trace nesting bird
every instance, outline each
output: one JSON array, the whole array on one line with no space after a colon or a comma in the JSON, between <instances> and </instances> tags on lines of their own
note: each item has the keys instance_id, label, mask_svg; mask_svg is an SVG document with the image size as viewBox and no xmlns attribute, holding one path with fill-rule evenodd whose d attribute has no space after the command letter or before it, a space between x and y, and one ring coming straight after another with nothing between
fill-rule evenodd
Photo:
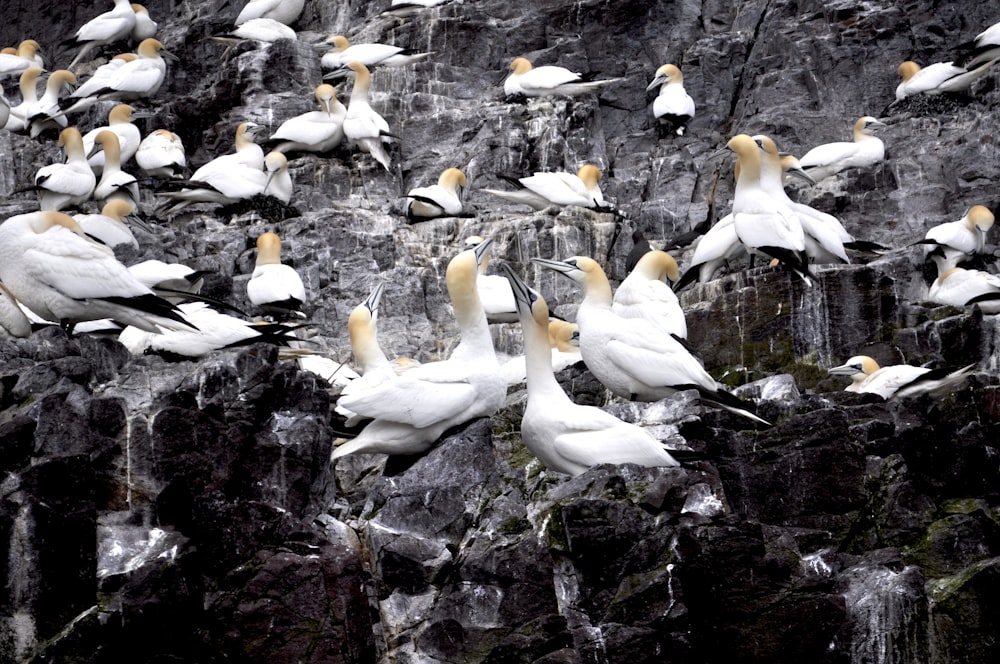
<instances>
[{"instance_id":1,"label":"nesting bird","mask_svg":"<svg viewBox=\"0 0 1000 664\"><path fill-rule=\"evenodd\" d=\"M593 466L604 463L633 463L644 466L678 466L677 462L653 436L638 426L625 422L598 408L574 404L555 379L550 361L550 349L548 339L548 307L541 295L526 286L508 266L503 265L515 296L524 339L527 380L527 401L521 423L522 442L548 469L577 476Z\"/></svg>"},{"instance_id":2,"label":"nesting bird","mask_svg":"<svg viewBox=\"0 0 1000 664\"><path fill-rule=\"evenodd\" d=\"M933 302L962 308L977 304L986 315L1000 313L1000 276L983 271L952 266L950 260L941 253L932 252L931 256L938 268L938 275L928 290L927 299Z\"/></svg>"},{"instance_id":3,"label":"nesting bird","mask_svg":"<svg viewBox=\"0 0 1000 664\"><path fill-rule=\"evenodd\" d=\"M896 96L897 102L918 94L934 95L949 92L962 92L970 89L977 80L985 75L997 61L996 57L970 70L950 62L938 62L923 68L914 61L906 61L899 65L897 72L904 79L896 88Z\"/></svg>"},{"instance_id":4,"label":"nesting bird","mask_svg":"<svg viewBox=\"0 0 1000 664\"><path fill-rule=\"evenodd\" d=\"M138 250L139 244L129 226L130 217L135 212L136 208L130 201L118 199L112 199L105 204L99 214L84 214L74 215L74 218L87 235L98 240L113 250L123 246Z\"/></svg>"},{"instance_id":5,"label":"nesting bird","mask_svg":"<svg viewBox=\"0 0 1000 664\"><path fill-rule=\"evenodd\" d=\"M138 182L135 176L121 170L121 163L119 141L117 134L109 130L101 130L95 138L96 145L100 145L105 155L104 164L100 180L96 184L93 194L94 199L102 203L112 200L121 200L126 201L138 207L140 198Z\"/></svg>"},{"instance_id":6,"label":"nesting bird","mask_svg":"<svg viewBox=\"0 0 1000 664\"><path fill-rule=\"evenodd\" d=\"M15 53L0 53L0 79L10 76L18 76L31 66L35 66L44 69L44 60L40 53L40 47L37 41L33 39L27 39L20 42Z\"/></svg>"},{"instance_id":7,"label":"nesting bird","mask_svg":"<svg viewBox=\"0 0 1000 664\"><path fill-rule=\"evenodd\" d=\"M267 43L272 43L282 39L297 40L297 33L289 26L279 21L269 18L255 18L238 25L232 30L222 35L212 36L211 41L232 45L245 40L249 40Z\"/></svg>"},{"instance_id":8,"label":"nesting bird","mask_svg":"<svg viewBox=\"0 0 1000 664\"><path fill-rule=\"evenodd\" d=\"M874 393L885 399L909 397L927 393L938 399L950 392L968 376L976 365L971 364L956 370L948 368L934 370L905 364L882 367L871 357L862 355L850 358L845 364L829 369L828 374L848 376L852 378L852 383L846 387L845 391L861 393Z\"/></svg>"},{"instance_id":9,"label":"nesting bird","mask_svg":"<svg viewBox=\"0 0 1000 664\"><path fill-rule=\"evenodd\" d=\"M141 140L135 153L135 159L141 170L150 178L170 179L181 174L186 167L186 153L180 137L176 134L166 129L157 129Z\"/></svg>"},{"instance_id":10,"label":"nesting bird","mask_svg":"<svg viewBox=\"0 0 1000 664\"><path fill-rule=\"evenodd\" d=\"M157 296L133 276L114 256L110 248L89 238L74 219L60 212L43 210L38 212L14 216L0 224L0 280L21 303L41 318L58 323L71 332L77 322L109 318L153 333L162 330L192 328L173 304Z\"/></svg>"},{"instance_id":11,"label":"nesting bird","mask_svg":"<svg viewBox=\"0 0 1000 664\"><path fill-rule=\"evenodd\" d=\"M483 191L515 203L528 205L537 210L542 210L553 205L559 206L574 205L601 210L609 209L599 185L601 170L592 164L583 164L575 174L563 172L537 172L532 176L517 178L501 175L497 175L518 188L512 191L484 188Z\"/></svg>"},{"instance_id":12,"label":"nesting bird","mask_svg":"<svg viewBox=\"0 0 1000 664\"><path fill-rule=\"evenodd\" d=\"M96 138L99 132L106 130L113 132L119 139L120 164L125 164L134 156L141 142L141 134L139 128L133 124L133 107L126 104L120 104L113 107L108 115L108 125L96 128L83 135L84 150L89 155L88 161L96 173L103 169L105 155L103 151L93 152Z\"/></svg>"},{"instance_id":13,"label":"nesting bird","mask_svg":"<svg viewBox=\"0 0 1000 664\"><path fill-rule=\"evenodd\" d=\"M71 206L80 206L92 196L96 185L96 177L87 160L80 131L73 127L69 127L61 131L58 143L64 150L66 158L65 163L50 164L38 170L34 179L34 188L37 192L41 210L61 210Z\"/></svg>"},{"instance_id":14,"label":"nesting bird","mask_svg":"<svg viewBox=\"0 0 1000 664\"><path fill-rule=\"evenodd\" d=\"M370 69L377 66L396 67L411 64L428 58L433 52L415 53L401 47L386 44L376 43L351 44L347 38L341 35L333 35L323 43L333 44L333 48L323 55L321 59L321 67L325 70L332 70L323 77L328 78L340 76L350 61L358 61Z\"/></svg>"},{"instance_id":15,"label":"nesting bird","mask_svg":"<svg viewBox=\"0 0 1000 664\"><path fill-rule=\"evenodd\" d=\"M462 188L467 186L467 177L460 169L452 167L445 170L440 174L437 184L424 187L417 187L410 190L407 194L407 217L414 221L418 221L445 216L459 216L463 210L461 194Z\"/></svg>"},{"instance_id":16,"label":"nesting bird","mask_svg":"<svg viewBox=\"0 0 1000 664\"><path fill-rule=\"evenodd\" d=\"M560 95L561 96L574 96L596 91L606 86L623 80L619 78L600 80L588 80L580 74L563 67L547 65L535 68L529 60L523 57L517 57L510 64L511 74L504 80L504 91L506 96L523 95L527 97Z\"/></svg>"},{"instance_id":17,"label":"nesting bird","mask_svg":"<svg viewBox=\"0 0 1000 664\"><path fill-rule=\"evenodd\" d=\"M687 329L685 316L675 293L664 280L668 278L673 282L679 281L680 276L678 266L675 259L668 253L658 250L651 250L641 257L635 267L621 283L614 293L612 305L612 312L625 319L641 319L649 322L661 329L663 333L683 339L687 339Z\"/></svg>"},{"instance_id":18,"label":"nesting bird","mask_svg":"<svg viewBox=\"0 0 1000 664\"><path fill-rule=\"evenodd\" d=\"M301 278L293 267L281 263L281 241L278 235L272 232L266 232L259 236L256 243L258 252L254 270L247 284L247 295L251 302L262 310L276 315L280 318L291 317L306 318L300 309L306 298L305 288Z\"/></svg>"},{"instance_id":19,"label":"nesting bird","mask_svg":"<svg viewBox=\"0 0 1000 664\"><path fill-rule=\"evenodd\" d=\"M424 452L448 429L476 418L492 415L503 405L507 387L495 355L488 325L475 285L478 265L491 242L487 240L473 248L463 251L450 261L446 273L446 284L460 332L460 341L447 360L423 364L371 389L340 398L338 405L372 420L358 437L336 448L331 455L332 460L353 453L416 454Z\"/></svg>"},{"instance_id":20,"label":"nesting bird","mask_svg":"<svg viewBox=\"0 0 1000 664\"><path fill-rule=\"evenodd\" d=\"M817 182L849 168L867 168L882 162L886 153L883 142L873 134L887 125L870 116L863 116L855 122L853 132L853 142L837 142L819 145L806 152L799 160L801 168Z\"/></svg>"},{"instance_id":21,"label":"nesting bird","mask_svg":"<svg viewBox=\"0 0 1000 664\"><path fill-rule=\"evenodd\" d=\"M136 23L136 12L128 0L114 0L114 8L90 20L76 31L72 40L83 46L68 66L72 68L91 52L99 47L127 40L131 35Z\"/></svg>"},{"instance_id":22,"label":"nesting bird","mask_svg":"<svg viewBox=\"0 0 1000 664\"><path fill-rule=\"evenodd\" d=\"M647 92L652 90L659 86L659 92L653 104L653 113L661 129L683 135L686 124L695 116L695 105L693 100L686 91L683 84L683 75L678 67L672 64L666 64L658 68L654 78L646 88Z\"/></svg>"},{"instance_id":23,"label":"nesting bird","mask_svg":"<svg viewBox=\"0 0 1000 664\"><path fill-rule=\"evenodd\" d=\"M25 117L28 124L29 134L33 139L47 129L61 130L67 126L68 122L64 116L51 117L59 113L59 104L61 95L64 89L71 89L71 85L76 85L77 79L73 73L67 70L60 69L53 72L49 77L46 83L45 92L36 102L25 109Z\"/></svg>"},{"instance_id":24,"label":"nesting bird","mask_svg":"<svg viewBox=\"0 0 1000 664\"><path fill-rule=\"evenodd\" d=\"M928 230L923 240L917 243L925 246L928 255L936 255L944 259L944 263L939 263L942 272L954 267L984 250L986 232L993 226L995 219L993 214L986 206L976 205L969 208L960 220L937 225Z\"/></svg>"},{"instance_id":25,"label":"nesting bird","mask_svg":"<svg viewBox=\"0 0 1000 664\"><path fill-rule=\"evenodd\" d=\"M613 311L613 297L611 287L603 270L597 262L588 257L577 256L565 261L533 259L537 264L561 273L582 287L584 296L577 313L581 354L590 372L617 396L632 400L655 401L668 397L678 391L692 389L697 390L703 403L724 409L761 423L768 424L750 411L752 406L719 387L699 362L679 340L656 325L641 318L624 318Z\"/></svg>"},{"instance_id":26,"label":"nesting bird","mask_svg":"<svg viewBox=\"0 0 1000 664\"><path fill-rule=\"evenodd\" d=\"M282 123L267 142L275 150L282 153L297 151L323 153L328 152L339 145L344 137L343 124L348 110L337 98L335 88L328 84L321 84L314 89L314 96L320 107L320 111L311 111L291 118Z\"/></svg>"},{"instance_id":27,"label":"nesting bird","mask_svg":"<svg viewBox=\"0 0 1000 664\"><path fill-rule=\"evenodd\" d=\"M305 0L249 0L235 19L234 24L239 26L253 19L265 18L274 20L286 25L290 25L298 19L304 9Z\"/></svg>"},{"instance_id":28,"label":"nesting bird","mask_svg":"<svg viewBox=\"0 0 1000 664\"><path fill-rule=\"evenodd\" d=\"M102 81L104 87L91 91L81 86L64 101L72 103L60 113L66 114L83 110L98 102L107 100L128 101L152 97L160 88L166 76L166 64L164 57L176 59L174 55L163 49L162 44L153 37L142 41L137 48L135 59L128 59L107 74L108 78Z\"/></svg>"}]
</instances>

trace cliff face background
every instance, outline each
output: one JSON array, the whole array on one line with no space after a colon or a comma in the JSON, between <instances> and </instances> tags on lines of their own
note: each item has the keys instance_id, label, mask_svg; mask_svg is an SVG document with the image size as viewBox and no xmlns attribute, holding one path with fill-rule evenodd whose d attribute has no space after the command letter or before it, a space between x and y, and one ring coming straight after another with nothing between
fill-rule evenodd
<instances>
[{"instance_id":1,"label":"cliff face background","mask_svg":"<svg viewBox=\"0 0 1000 664\"><path fill-rule=\"evenodd\" d=\"M178 55L140 128L178 131L194 167L231 149L235 125L248 118L274 129L288 117L313 109L320 57L309 44L334 34L437 52L424 64L374 72L372 103L399 136L390 173L344 146L330 156L292 160L297 216L274 224L255 211L222 218L206 208L160 222L135 259L158 258L214 271L205 290L242 308L259 233L274 229L284 240L283 258L304 276L314 348L347 360L346 316L380 278L387 282L378 329L387 353L436 360L456 343L442 276L447 263L472 233L494 238L494 264L509 261L568 319L581 297L573 285L527 263L533 257L595 256L617 284L635 227L658 245L728 212L732 198L731 159L707 159L734 133L767 133L791 153L849 136L854 119L869 114L885 120L886 163L796 190L797 199L837 215L854 235L899 249L878 260L817 268L818 284L807 290L781 270L742 270L683 294L691 338L712 375L734 383L768 377L760 412L778 426L755 433L734 417L703 409L684 395L654 405L613 404L612 411L699 457L681 469L597 468L575 479L544 471L519 442L524 393L514 390L500 414L453 432L419 461L357 456L329 467L331 397L326 385L262 345L182 363L129 355L116 341L43 329L27 340L0 339L0 577L0 661L287 662L983 662L996 660L1000 541L996 317L922 303L932 271L909 243L975 204L1000 208L996 72L977 85L971 100L892 106L900 61L940 62L1000 16L991 2L759 1L737 2L458 1L407 20L378 17L389 3L307 0L296 42L224 48L205 39L229 29L243 2L147 2L165 47ZM887 364L978 365L964 389L939 403L924 399L890 402L849 394L824 371L863 350ZM586 160L603 168L603 192L623 211L620 217L573 208L532 213L476 190L500 186L495 174L575 169ZM7 1L0 45L36 37L51 68L66 66L74 52L56 45L111 4ZM508 104L499 84L514 56L625 79L596 96ZM27 194L12 194L60 154L55 142L0 133L0 217L37 209ZM644 87L666 61L678 64L699 110L684 137L657 139ZM454 165L469 175L465 218L406 224L403 195ZM600 384L578 367L563 382L583 402L606 403ZM497 350L519 353L518 326L495 327ZM84 130L104 123L110 102L72 119ZM994 245L985 267L998 271Z\"/></svg>"}]
</instances>

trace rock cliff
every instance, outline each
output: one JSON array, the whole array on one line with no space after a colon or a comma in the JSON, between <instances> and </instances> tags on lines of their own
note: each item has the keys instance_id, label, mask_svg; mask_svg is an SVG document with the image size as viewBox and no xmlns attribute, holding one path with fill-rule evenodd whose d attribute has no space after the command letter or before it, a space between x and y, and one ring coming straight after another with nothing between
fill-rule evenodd
<instances>
[{"instance_id":1,"label":"rock cliff","mask_svg":"<svg viewBox=\"0 0 1000 664\"><path fill-rule=\"evenodd\" d=\"M0 577L0 662L918 662L996 662L1000 582L1000 407L997 316L925 303L931 269L911 243L976 203L1000 210L997 72L977 84L971 97L893 104L899 62L951 60L955 47L1000 19L991 3L779 0L638 2L457 0L404 20L379 15L389 2L306 0L297 41L224 47L206 38L229 30L243 2L146 0L164 46L177 55L141 129L169 128L180 134L194 166L230 150L237 123L250 119L274 130L284 119L315 108L312 94L322 75L314 43L334 34L435 52L423 63L373 73L372 102L396 134L390 171L349 148L291 159L295 214L279 221L266 210L197 208L157 222L135 258L157 258L211 271L204 292L252 312L245 290L261 232L275 230L306 285L309 347L347 361L346 317L380 278L385 282L379 338L389 354L436 360L456 344L443 278L446 263L473 233L494 239L494 264L509 262L569 320L581 298L575 286L529 263L532 257L594 256L617 284L624 276L632 229L660 247L727 214L733 198L732 160L710 158L735 133L767 133L792 154L849 136L854 119L869 114L885 121L886 162L792 190L792 197L836 215L854 235L895 249L883 256L816 268L813 289L779 269L733 264L731 273L683 292L692 344L715 377L757 397L773 429L752 430L738 417L702 408L688 393L654 404L619 403L579 365L560 376L570 394L648 428L686 459L679 469L600 466L574 479L544 470L519 441L524 392L513 388L501 413L450 432L420 459L351 456L330 467L333 397L325 383L263 344L179 363L154 356L131 357L116 340L44 329L25 339L0 338ZM825 370L864 350L886 364L978 365L963 388L939 402L928 397L890 401L849 393ZM573 207L532 212L477 190L507 186L495 174L576 169L583 161L597 164L617 215ZM0 45L37 38L51 69L67 65L74 53L60 42L112 3L6 2ZM593 96L512 101L504 98L500 81L516 56L624 80ZM38 168L61 157L54 140L0 133L0 219L38 208L24 189ZM658 65L677 63L699 110L682 137L658 137L645 89ZM409 224L403 214L405 193L454 165L467 173L466 216ZM493 341L502 353L520 353L518 325L497 325ZM104 124L110 102L72 118L83 129ZM985 269L1000 271L994 240L987 246ZM142 201L149 211L158 203L147 186ZM674 251L684 268L691 249Z\"/></svg>"}]
</instances>

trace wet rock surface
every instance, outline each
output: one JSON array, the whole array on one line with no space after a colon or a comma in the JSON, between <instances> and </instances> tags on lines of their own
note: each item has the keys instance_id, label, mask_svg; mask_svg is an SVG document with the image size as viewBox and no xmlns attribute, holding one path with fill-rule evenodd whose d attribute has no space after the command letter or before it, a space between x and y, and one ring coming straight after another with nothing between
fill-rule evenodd
<instances>
[{"instance_id":1,"label":"wet rock surface","mask_svg":"<svg viewBox=\"0 0 1000 664\"><path fill-rule=\"evenodd\" d=\"M313 43L333 34L436 52L426 63L373 73L372 103L396 133L390 172L344 145L327 155L294 155L295 211L197 208L157 222L138 253L211 271L204 292L256 315L245 294L258 234L274 229L306 285L309 347L348 360L347 315L380 278L386 282L378 333L388 355L430 360L446 355L457 339L442 278L448 261L473 233L494 239L493 265L509 262L569 320L581 296L574 285L529 263L532 257L594 256L620 282L635 227L657 246L727 213L732 199L731 161L708 159L733 133L768 133L793 154L848 135L855 118L869 113L886 121L887 160L870 171L849 171L789 195L839 217L855 236L898 249L880 258L856 257L851 265L817 266L811 290L780 269L733 264L730 274L682 292L692 344L715 377L756 398L772 429L750 430L743 418L702 408L687 392L658 404L613 403L585 368L571 367L560 379L577 402L600 405L649 429L685 462L681 469L599 466L574 479L544 470L519 441L524 386L512 388L502 412L450 431L422 458L347 457L331 468L332 423L330 387L265 345L218 352L196 362L130 356L116 340L45 329L0 344L0 662L872 662L996 662L1000 476L997 317L924 303L930 271L912 241L976 203L998 210L997 74L978 83L971 98L892 104L898 62L951 60L954 47L1000 19L991 3L754 0L745 2L502 2L459 0L405 22L378 16L389 3L309 1L297 25L300 41L224 48L205 39L228 29L243 2L147 0L165 47L179 56L141 129L171 128L182 136L193 166L231 150L235 125L249 118L274 130L286 118L313 109L312 91L322 76ZM892 402L846 392L825 370L862 351L887 364L978 365L963 388L939 402L925 397ZM495 174L575 169L586 160L603 168L602 188L620 215L571 208L533 212L476 190L507 187ZM110 4L11 1L0 26L2 46L31 36L42 43L50 69L68 64L74 52L58 43ZM595 97L506 101L498 84L512 57L625 79ZM37 209L26 188L39 167L61 157L51 135L34 140L0 131L0 218ZM699 109L683 137L657 138L644 87L664 62L678 63ZM467 173L466 216L409 224L403 215L405 191L432 182L450 165ZM518 325L497 325L494 344L505 355L521 352ZM108 101L72 119L83 129L105 124ZM997 250L989 237L984 267L997 272ZM144 209L158 205L151 188L143 188ZM674 252L685 268L691 249Z\"/></svg>"}]
</instances>

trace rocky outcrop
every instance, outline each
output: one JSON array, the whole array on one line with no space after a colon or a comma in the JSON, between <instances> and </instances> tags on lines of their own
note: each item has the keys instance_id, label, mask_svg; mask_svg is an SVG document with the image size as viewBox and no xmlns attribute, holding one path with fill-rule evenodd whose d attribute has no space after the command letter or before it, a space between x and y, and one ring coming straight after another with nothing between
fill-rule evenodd
<instances>
[{"instance_id":1,"label":"rocky outcrop","mask_svg":"<svg viewBox=\"0 0 1000 664\"><path fill-rule=\"evenodd\" d=\"M732 199L731 161L709 158L733 133L768 133L792 153L848 136L853 120L868 113L886 121L887 161L870 171L849 171L791 195L839 217L853 234L897 249L879 258L857 257L851 265L817 266L813 289L775 268L733 265L731 274L683 292L691 341L714 376L754 397L775 428L755 430L737 416L703 409L689 393L654 404L615 403L581 366L561 376L570 394L649 428L685 461L680 469L599 466L574 479L544 470L519 441L524 392L513 388L502 412L451 431L422 458L346 457L330 467L333 397L326 384L262 344L189 362L130 356L116 340L44 329L23 340L0 338L0 538L5 584L0 596L0 661L373 662L803 662L987 662L997 657L998 466L997 317L924 303L929 272L913 243L930 225L959 218L974 203L997 210L996 73L976 85L974 98L892 104L898 62L949 60L955 46L1000 19L988 3L749 0L669 3L457 0L409 21L378 16L388 3L307 1L297 41L226 48L205 39L229 28L242 3L147 1L166 48L179 55L142 128L170 127L181 135L194 166L231 149L235 125L248 118L274 129L286 118L311 109L321 73L313 43L333 33L436 52L423 64L374 72L372 101L397 134L391 172L348 148L291 160L297 216L278 220L271 209L193 210L156 223L139 254L212 271L204 292L252 312L245 295L257 235L274 229L307 286L310 348L347 360L346 316L380 278L386 283L378 331L388 353L436 360L456 343L442 277L448 261L473 233L494 239L494 265L507 261L570 320L580 296L575 286L528 263L532 257L594 256L620 281L634 228L659 246L726 213ZM848 393L825 370L864 350L887 363L978 366L963 388L940 402L922 398L891 402ZM603 168L602 186L618 215L571 208L530 212L476 190L506 186L495 174L573 169L586 160ZM515 56L624 79L597 98L504 100L498 81ZM73 57L59 42L109 3L13 2L0 29L2 44L36 37L55 68ZM36 208L24 188L38 167L60 157L54 141L0 133L1 218ZM657 66L677 62L699 110L683 137L658 138L643 91ZM465 217L409 224L402 215L404 194L452 165L469 175ZM494 342L504 354L520 352L518 325L497 325ZM72 119L86 129L104 122L109 102ZM991 243L985 264L996 272L997 252ZM143 189L144 208L157 207L151 188Z\"/></svg>"}]
</instances>

